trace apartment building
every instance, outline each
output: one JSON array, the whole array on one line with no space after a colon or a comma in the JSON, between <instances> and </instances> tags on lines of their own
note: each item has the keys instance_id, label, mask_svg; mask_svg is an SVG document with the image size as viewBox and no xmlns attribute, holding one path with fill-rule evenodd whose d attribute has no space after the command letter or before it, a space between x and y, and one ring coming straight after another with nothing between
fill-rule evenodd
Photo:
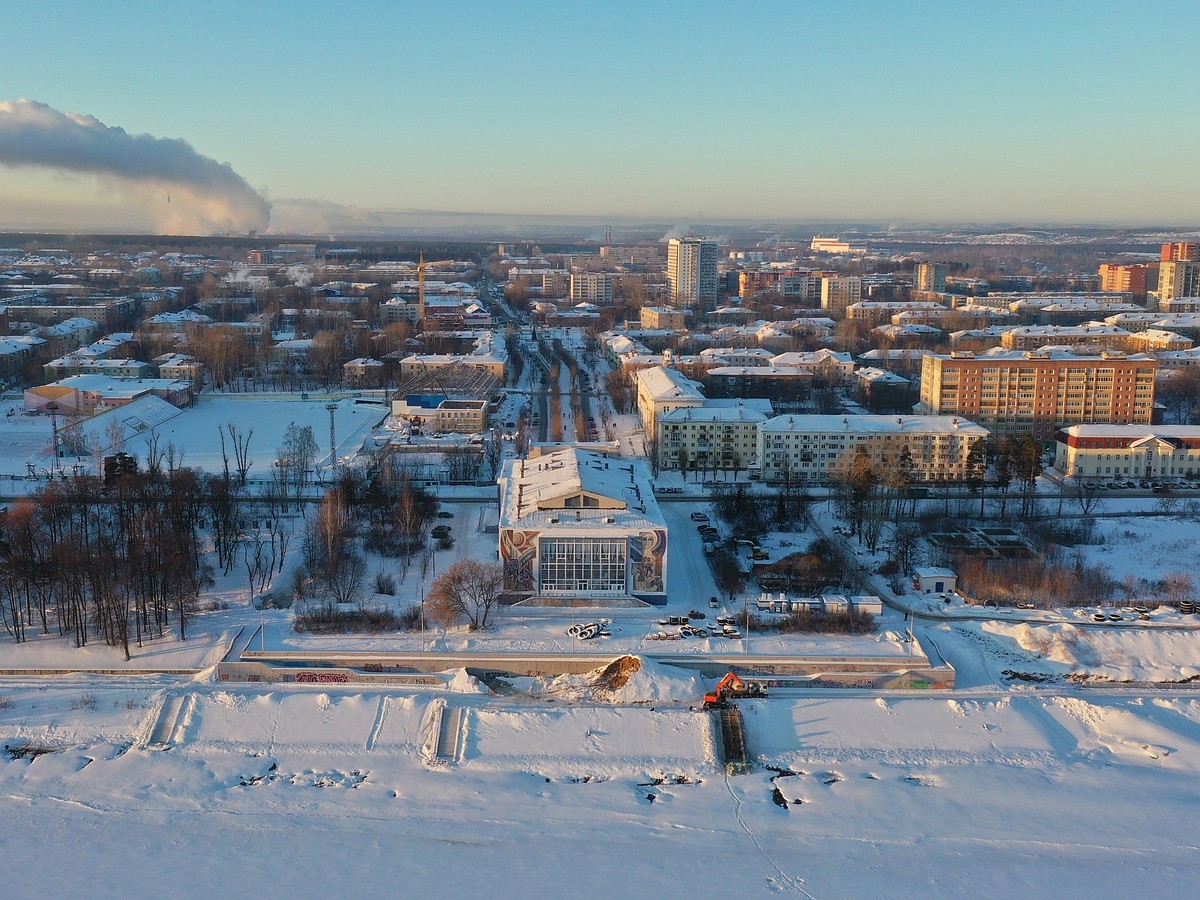
<instances>
[{"instance_id":1,"label":"apartment building","mask_svg":"<svg viewBox=\"0 0 1200 900\"><path fill-rule=\"evenodd\" d=\"M860 448L866 453L876 471L886 474L895 468L907 454L913 480L929 482L962 480L967 476L972 450L989 436L986 428L956 416L824 415L779 415L759 425L758 456L762 480L773 483L800 478L810 481L824 481L841 477L847 472Z\"/></svg>"},{"instance_id":2,"label":"apartment building","mask_svg":"<svg viewBox=\"0 0 1200 900\"><path fill-rule=\"evenodd\" d=\"M685 407L699 407L704 405L705 399L701 386L673 368L660 365L636 371L638 408L646 435L657 434L658 418L674 409Z\"/></svg>"},{"instance_id":3,"label":"apartment building","mask_svg":"<svg viewBox=\"0 0 1200 900\"><path fill-rule=\"evenodd\" d=\"M1145 424L1152 422L1157 362L1152 357L1107 351L1096 355L1078 355L1056 347L1025 352L996 350L978 356L972 353L928 354L923 359L920 412L930 415L955 415L976 421L998 434L1030 434L1049 441L1060 427L1086 423Z\"/></svg>"},{"instance_id":4,"label":"apartment building","mask_svg":"<svg viewBox=\"0 0 1200 900\"><path fill-rule=\"evenodd\" d=\"M1008 350L1033 350L1050 345L1093 350L1130 350L1132 333L1113 324L1091 323L1077 326L1059 326L1051 325L1019 326L1006 330L1001 337L1001 346Z\"/></svg>"},{"instance_id":5,"label":"apartment building","mask_svg":"<svg viewBox=\"0 0 1200 900\"><path fill-rule=\"evenodd\" d=\"M662 470L715 469L743 470L757 459L758 426L766 421L771 410L769 402L763 401L730 404L710 401L701 407L679 408L663 414L658 419L658 450L660 466Z\"/></svg>"},{"instance_id":6,"label":"apartment building","mask_svg":"<svg viewBox=\"0 0 1200 900\"><path fill-rule=\"evenodd\" d=\"M1159 263L1159 276L1156 297L1161 309L1163 303L1179 298L1200 296L1200 261L1192 260L1165 260Z\"/></svg>"},{"instance_id":7,"label":"apartment building","mask_svg":"<svg viewBox=\"0 0 1200 900\"><path fill-rule=\"evenodd\" d=\"M950 315L950 309L938 303L919 301L864 301L853 302L845 308L846 318L858 321L863 321L872 326L890 322L896 323L896 316L901 313L911 314L905 318L907 323L920 322L927 324L936 323Z\"/></svg>"},{"instance_id":8,"label":"apartment building","mask_svg":"<svg viewBox=\"0 0 1200 900\"><path fill-rule=\"evenodd\" d=\"M570 274L570 298L573 303L590 303L599 306L611 306L613 301L613 278L611 273L599 272L577 271Z\"/></svg>"},{"instance_id":9,"label":"apartment building","mask_svg":"<svg viewBox=\"0 0 1200 900\"><path fill-rule=\"evenodd\" d=\"M656 330L660 329L677 330L684 330L686 326L686 316L683 310L663 307L647 306L640 310L640 323L642 328Z\"/></svg>"},{"instance_id":10,"label":"apartment building","mask_svg":"<svg viewBox=\"0 0 1200 900\"><path fill-rule=\"evenodd\" d=\"M1180 242L1164 243L1161 248L1160 260L1165 261L1196 261L1200 256L1200 245L1195 242Z\"/></svg>"},{"instance_id":11,"label":"apartment building","mask_svg":"<svg viewBox=\"0 0 1200 900\"><path fill-rule=\"evenodd\" d=\"M942 292L946 290L947 266L943 263L929 262L919 264L914 268L913 285L913 291L925 291Z\"/></svg>"},{"instance_id":12,"label":"apartment building","mask_svg":"<svg viewBox=\"0 0 1200 900\"><path fill-rule=\"evenodd\" d=\"M1106 263L1099 266L1100 286L1101 292L1116 292L1127 293L1135 300L1144 301L1150 284L1151 275L1156 275L1156 266L1141 264L1110 264Z\"/></svg>"},{"instance_id":13,"label":"apartment building","mask_svg":"<svg viewBox=\"0 0 1200 900\"><path fill-rule=\"evenodd\" d=\"M855 276L837 276L823 278L821 284L821 308L826 311L837 312L843 312L852 304L858 303L862 296L862 278Z\"/></svg>"},{"instance_id":14,"label":"apartment building","mask_svg":"<svg viewBox=\"0 0 1200 900\"><path fill-rule=\"evenodd\" d=\"M672 298L681 308L692 308L698 306L712 305L718 298L718 268L719 246L718 242L692 237L670 239L668 246L667 269L669 288Z\"/></svg>"}]
</instances>

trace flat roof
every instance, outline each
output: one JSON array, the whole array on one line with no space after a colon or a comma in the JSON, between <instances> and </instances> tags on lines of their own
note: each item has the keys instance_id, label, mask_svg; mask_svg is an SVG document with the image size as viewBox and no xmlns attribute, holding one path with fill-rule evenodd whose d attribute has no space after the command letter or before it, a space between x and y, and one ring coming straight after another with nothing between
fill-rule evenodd
<instances>
[{"instance_id":1,"label":"flat roof","mask_svg":"<svg viewBox=\"0 0 1200 900\"><path fill-rule=\"evenodd\" d=\"M967 419L953 416L885 415L797 415L785 414L771 418L761 425L762 431L779 433L796 432L831 433L955 433L985 436L988 429Z\"/></svg>"}]
</instances>

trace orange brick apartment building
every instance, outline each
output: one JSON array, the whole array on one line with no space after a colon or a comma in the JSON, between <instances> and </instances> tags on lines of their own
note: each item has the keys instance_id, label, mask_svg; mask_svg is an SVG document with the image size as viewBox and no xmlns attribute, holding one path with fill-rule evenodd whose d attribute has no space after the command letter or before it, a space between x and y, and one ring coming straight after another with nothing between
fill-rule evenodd
<instances>
[{"instance_id":1,"label":"orange brick apartment building","mask_svg":"<svg viewBox=\"0 0 1200 900\"><path fill-rule=\"evenodd\" d=\"M1157 361L1149 356L1106 351L1097 355L1077 355L1061 350L1038 350L1023 352L993 351L980 357L970 353L928 354L923 359L920 410L925 415L958 415L981 424L998 436L1032 433L1038 439L1051 440L1059 428L1077 424L1148 424L1152 422Z\"/></svg>"}]
</instances>

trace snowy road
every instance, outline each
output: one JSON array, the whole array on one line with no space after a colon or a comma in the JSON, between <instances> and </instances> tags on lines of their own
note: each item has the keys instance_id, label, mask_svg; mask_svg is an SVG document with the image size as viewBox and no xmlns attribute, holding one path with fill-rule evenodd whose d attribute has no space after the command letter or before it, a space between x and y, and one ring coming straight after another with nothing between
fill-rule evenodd
<instances>
[{"instance_id":1,"label":"snowy road","mask_svg":"<svg viewBox=\"0 0 1200 900\"><path fill-rule=\"evenodd\" d=\"M703 508L692 502L668 501L659 496L658 503L669 530L668 561L668 609L685 611L695 608L708 611L708 598L718 594L711 567L703 553L703 543L696 528L697 523L690 520L690 513Z\"/></svg>"}]
</instances>

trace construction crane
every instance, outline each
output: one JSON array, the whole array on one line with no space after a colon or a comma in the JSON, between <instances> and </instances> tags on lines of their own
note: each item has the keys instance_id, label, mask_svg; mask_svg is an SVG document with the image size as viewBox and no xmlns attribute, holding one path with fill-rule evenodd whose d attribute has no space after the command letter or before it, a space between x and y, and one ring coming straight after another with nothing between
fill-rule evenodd
<instances>
[{"instance_id":1,"label":"construction crane","mask_svg":"<svg viewBox=\"0 0 1200 900\"><path fill-rule=\"evenodd\" d=\"M730 700L749 697L757 698L766 697L766 690L759 682L746 682L734 672L729 672L721 680L712 691L706 693L704 697L703 709L723 709L728 707Z\"/></svg>"}]
</instances>

